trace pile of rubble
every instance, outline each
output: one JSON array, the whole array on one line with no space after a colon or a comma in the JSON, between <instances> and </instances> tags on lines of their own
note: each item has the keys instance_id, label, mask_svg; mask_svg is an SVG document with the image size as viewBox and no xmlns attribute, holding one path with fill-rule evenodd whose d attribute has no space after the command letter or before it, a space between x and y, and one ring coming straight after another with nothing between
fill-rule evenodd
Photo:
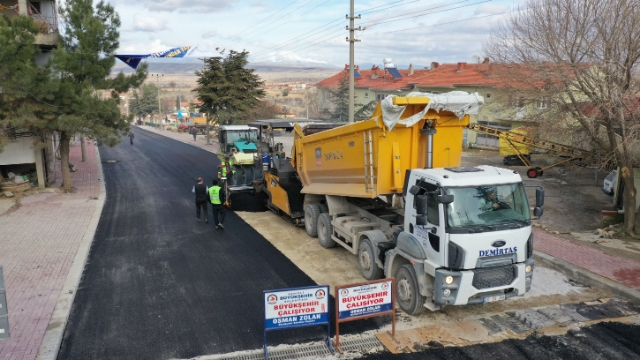
<instances>
[{"instance_id":1,"label":"pile of rubble","mask_svg":"<svg viewBox=\"0 0 640 360\"><path fill-rule=\"evenodd\" d=\"M28 190L33 186L34 186L37 181L37 177L35 173L15 174L12 172L8 172L6 178L0 174L0 193L1 193L8 197L12 197L14 192L20 192Z\"/></svg>"}]
</instances>

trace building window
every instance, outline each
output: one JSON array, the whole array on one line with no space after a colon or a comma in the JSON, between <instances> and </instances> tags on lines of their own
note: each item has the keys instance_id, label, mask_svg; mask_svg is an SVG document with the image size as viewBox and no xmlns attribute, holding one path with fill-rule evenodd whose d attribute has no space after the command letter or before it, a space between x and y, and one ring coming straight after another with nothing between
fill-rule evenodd
<instances>
[{"instance_id":1,"label":"building window","mask_svg":"<svg viewBox=\"0 0 640 360\"><path fill-rule=\"evenodd\" d=\"M369 96L368 92L365 92L364 94L364 98L367 99L369 98Z\"/></svg>"},{"instance_id":2,"label":"building window","mask_svg":"<svg viewBox=\"0 0 640 360\"><path fill-rule=\"evenodd\" d=\"M491 93L487 93L486 96L487 99L490 99L491 97Z\"/></svg>"},{"instance_id":3,"label":"building window","mask_svg":"<svg viewBox=\"0 0 640 360\"><path fill-rule=\"evenodd\" d=\"M377 94L376 96L376 100L379 102L383 100L385 99L383 98L385 98L390 94Z\"/></svg>"},{"instance_id":4,"label":"building window","mask_svg":"<svg viewBox=\"0 0 640 360\"><path fill-rule=\"evenodd\" d=\"M549 108L550 104L550 99L547 97L541 97L538 101L538 109L545 109Z\"/></svg>"},{"instance_id":5,"label":"building window","mask_svg":"<svg viewBox=\"0 0 640 360\"><path fill-rule=\"evenodd\" d=\"M34 1L30 1L30 3L33 8L36 12L37 13L41 13L41 4L38 0L38 2Z\"/></svg>"},{"instance_id":6,"label":"building window","mask_svg":"<svg viewBox=\"0 0 640 360\"><path fill-rule=\"evenodd\" d=\"M522 108L524 105L524 98L521 96L512 96L511 99L511 105L514 107Z\"/></svg>"}]
</instances>

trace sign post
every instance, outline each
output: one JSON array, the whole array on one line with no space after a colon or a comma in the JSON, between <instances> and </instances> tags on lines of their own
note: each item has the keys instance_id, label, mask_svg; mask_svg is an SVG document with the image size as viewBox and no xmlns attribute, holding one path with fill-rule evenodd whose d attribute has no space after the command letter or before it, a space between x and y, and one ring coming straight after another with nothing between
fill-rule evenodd
<instances>
[{"instance_id":1,"label":"sign post","mask_svg":"<svg viewBox=\"0 0 640 360\"><path fill-rule=\"evenodd\" d=\"M339 342L339 323L386 315L392 315L392 338L395 338L396 311L395 310L395 279L391 278L384 279L361 283L345 285L335 287L336 335L335 348L342 354Z\"/></svg>"},{"instance_id":2,"label":"sign post","mask_svg":"<svg viewBox=\"0 0 640 360\"><path fill-rule=\"evenodd\" d=\"M327 335L326 342L329 350L333 353L330 337L329 300L329 285L320 285L318 286L285 289L269 290L264 291L265 318L264 331L264 347L265 359L268 359L267 336L268 331L310 326L327 325Z\"/></svg>"}]
</instances>

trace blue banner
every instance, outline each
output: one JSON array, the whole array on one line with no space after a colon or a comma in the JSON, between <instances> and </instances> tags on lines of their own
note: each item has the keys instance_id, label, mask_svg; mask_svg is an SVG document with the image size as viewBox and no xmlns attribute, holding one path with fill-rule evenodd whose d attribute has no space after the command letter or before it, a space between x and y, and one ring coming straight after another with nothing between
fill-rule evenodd
<instances>
[{"instance_id":1,"label":"blue banner","mask_svg":"<svg viewBox=\"0 0 640 360\"><path fill-rule=\"evenodd\" d=\"M184 57L187 53L191 46L187 46L183 47L173 48L165 51L153 53L148 55L149 57L158 58L179 58Z\"/></svg>"},{"instance_id":2,"label":"blue banner","mask_svg":"<svg viewBox=\"0 0 640 360\"><path fill-rule=\"evenodd\" d=\"M179 47L170 49L165 51L148 54L134 54L128 55L118 54L114 54L114 56L124 62L135 70L138 66L141 60L149 57L156 58L181 58L185 56L192 47L190 46L186 46L184 47Z\"/></svg>"}]
</instances>

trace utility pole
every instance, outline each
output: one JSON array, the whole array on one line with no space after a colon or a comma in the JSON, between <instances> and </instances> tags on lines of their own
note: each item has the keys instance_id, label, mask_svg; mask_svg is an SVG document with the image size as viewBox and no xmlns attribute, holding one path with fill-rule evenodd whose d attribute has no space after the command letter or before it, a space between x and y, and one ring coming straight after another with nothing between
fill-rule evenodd
<instances>
[{"instance_id":1,"label":"utility pole","mask_svg":"<svg viewBox=\"0 0 640 360\"><path fill-rule=\"evenodd\" d=\"M158 113L160 117L161 115L161 105L160 92L159 81L159 77L163 76L163 74L152 74L151 77L155 76L156 78L158 93L158 108L159 112Z\"/></svg>"},{"instance_id":2,"label":"utility pole","mask_svg":"<svg viewBox=\"0 0 640 360\"><path fill-rule=\"evenodd\" d=\"M209 114L203 114L205 115L206 131L206 141L207 145L210 145L210 126L209 122L210 120L207 115ZM204 78L204 74L206 66L206 58L203 57L203 67L202 72Z\"/></svg>"},{"instance_id":3,"label":"utility pole","mask_svg":"<svg viewBox=\"0 0 640 360\"><path fill-rule=\"evenodd\" d=\"M349 113L348 122L353 124L354 120L355 105L354 100L355 93L354 84L354 46L356 41L361 41L355 39L355 30L361 30L361 27L355 28L354 20L362 18L359 14L356 18L354 15L354 0L350 0L350 15L346 15L346 18L348 18L350 23L347 29L349 32L349 36L347 40L350 46L349 69Z\"/></svg>"}]
</instances>

